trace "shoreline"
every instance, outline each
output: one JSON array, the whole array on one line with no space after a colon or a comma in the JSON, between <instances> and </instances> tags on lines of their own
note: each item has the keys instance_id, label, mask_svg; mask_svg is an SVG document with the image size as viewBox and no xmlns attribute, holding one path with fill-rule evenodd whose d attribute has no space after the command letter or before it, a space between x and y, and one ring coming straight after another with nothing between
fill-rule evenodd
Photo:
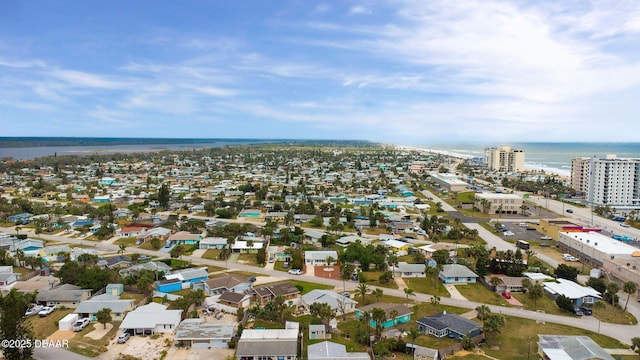
<instances>
[{"instance_id":1,"label":"shoreline","mask_svg":"<svg viewBox=\"0 0 640 360\"><path fill-rule=\"evenodd\" d=\"M473 159L479 157L471 155L459 153L446 150L423 148L413 146L401 145L396 145L397 150L403 150L423 152L433 153L465 160ZM528 163L525 160L525 171L531 171L537 173L551 174L559 176L562 178L566 178L569 179L571 175L569 170L562 169L550 167L546 166L542 164Z\"/></svg>"}]
</instances>

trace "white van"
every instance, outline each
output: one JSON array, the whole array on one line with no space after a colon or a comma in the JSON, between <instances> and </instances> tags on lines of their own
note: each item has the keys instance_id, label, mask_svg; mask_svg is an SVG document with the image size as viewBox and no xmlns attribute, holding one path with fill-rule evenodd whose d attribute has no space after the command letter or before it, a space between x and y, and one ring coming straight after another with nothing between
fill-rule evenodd
<instances>
[{"instance_id":1,"label":"white van","mask_svg":"<svg viewBox=\"0 0 640 360\"><path fill-rule=\"evenodd\" d=\"M575 257L569 254L563 254L563 260L573 262L573 261L577 261L579 260Z\"/></svg>"}]
</instances>

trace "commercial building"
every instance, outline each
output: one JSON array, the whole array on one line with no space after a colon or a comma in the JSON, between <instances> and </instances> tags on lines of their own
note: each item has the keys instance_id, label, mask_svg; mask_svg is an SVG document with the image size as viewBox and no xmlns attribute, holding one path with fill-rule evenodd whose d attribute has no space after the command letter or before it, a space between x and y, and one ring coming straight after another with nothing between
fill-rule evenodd
<instances>
[{"instance_id":1,"label":"commercial building","mask_svg":"<svg viewBox=\"0 0 640 360\"><path fill-rule=\"evenodd\" d=\"M495 147L485 148L485 163L488 169L501 172L520 172L524 171L524 163L525 155L524 150L513 149L508 146L501 146L497 148Z\"/></svg>"},{"instance_id":2,"label":"commercial building","mask_svg":"<svg viewBox=\"0 0 640 360\"><path fill-rule=\"evenodd\" d=\"M519 196L514 194L492 193L477 193L475 196L475 206L488 214L495 214L499 213L504 214L517 214L522 211L523 199ZM484 205L486 202L487 206Z\"/></svg>"},{"instance_id":3,"label":"commercial building","mask_svg":"<svg viewBox=\"0 0 640 360\"><path fill-rule=\"evenodd\" d=\"M608 155L604 158L578 158L572 159L571 184L576 191L585 193L587 200L594 205L610 206L619 209L640 209L640 158L618 158L614 155Z\"/></svg>"},{"instance_id":4,"label":"commercial building","mask_svg":"<svg viewBox=\"0 0 640 360\"><path fill-rule=\"evenodd\" d=\"M437 184L441 186L446 190L450 192L460 192L466 190L469 184L459 179L457 175L446 173L442 173L430 172L429 174L431 178Z\"/></svg>"}]
</instances>

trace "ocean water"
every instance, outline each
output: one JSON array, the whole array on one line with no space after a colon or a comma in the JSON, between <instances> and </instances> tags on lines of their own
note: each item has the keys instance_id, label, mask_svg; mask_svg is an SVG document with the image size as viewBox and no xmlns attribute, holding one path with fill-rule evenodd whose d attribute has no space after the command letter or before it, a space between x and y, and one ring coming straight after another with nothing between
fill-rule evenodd
<instances>
[{"instance_id":1,"label":"ocean water","mask_svg":"<svg viewBox=\"0 0 640 360\"><path fill-rule=\"evenodd\" d=\"M504 145L510 146L515 149L522 149L525 153L525 168L533 170L540 170L565 176L570 176L571 160L578 157L594 157L603 158L609 154L614 154L619 158L640 158L640 143L555 143L534 142L530 143L496 143L492 144L484 143L460 143L438 144L425 144L417 147L438 150L467 157L484 157L484 149L488 147L498 147Z\"/></svg>"}]
</instances>

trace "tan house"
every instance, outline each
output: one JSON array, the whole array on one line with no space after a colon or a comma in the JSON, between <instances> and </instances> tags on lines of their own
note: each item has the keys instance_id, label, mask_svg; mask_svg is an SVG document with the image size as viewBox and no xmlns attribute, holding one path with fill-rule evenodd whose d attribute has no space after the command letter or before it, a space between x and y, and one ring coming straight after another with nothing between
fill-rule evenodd
<instances>
[{"instance_id":1,"label":"tan house","mask_svg":"<svg viewBox=\"0 0 640 360\"><path fill-rule=\"evenodd\" d=\"M83 289L77 286L69 284L63 284L54 288L40 291L35 298L36 303L48 306L57 306L55 307L64 306L70 308L76 308L81 302L89 299L92 291L91 289Z\"/></svg>"},{"instance_id":2,"label":"tan house","mask_svg":"<svg viewBox=\"0 0 640 360\"><path fill-rule=\"evenodd\" d=\"M282 283L272 284L254 288L254 301L258 302L261 305L263 305L270 301L274 300L278 296L282 296L286 302L300 297L300 290L293 285L294 284L287 282Z\"/></svg>"}]
</instances>

